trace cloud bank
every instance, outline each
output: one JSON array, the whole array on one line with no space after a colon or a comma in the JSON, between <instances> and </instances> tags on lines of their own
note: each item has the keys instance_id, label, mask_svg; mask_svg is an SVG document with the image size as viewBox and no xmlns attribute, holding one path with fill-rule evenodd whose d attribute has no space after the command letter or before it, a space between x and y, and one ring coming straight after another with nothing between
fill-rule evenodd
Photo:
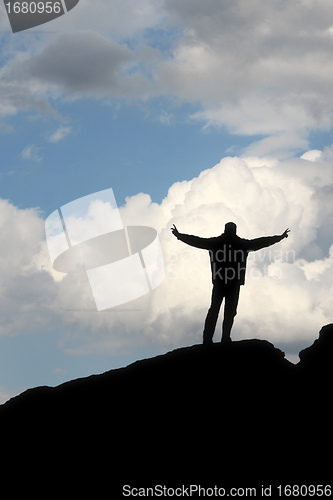
<instances>
[{"instance_id":1,"label":"cloud bank","mask_svg":"<svg viewBox=\"0 0 333 500\"><path fill-rule=\"evenodd\" d=\"M278 134L293 130L302 135L310 128L330 128L332 116L332 104L329 92L333 74L331 54L333 40L332 33L333 5L329 2L300 1L296 3L237 0L231 3L227 1L217 2L184 1L180 2L171 0L165 3L173 21L184 28L184 33L173 53L173 57L161 64L157 72L157 79L166 92L171 92L193 101L198 100L203 108L196 116L205 120L209 123L225 125L236 133L252 135L257 134Z\"/></svg>"},{"instance_id":2,"label":"cloud bank","mask_svg":"<svg viewBox=\"0 0 333 500\"><path fill-rule=\"evenodd\" d=\"M318 152L310 152L305 156L312 159L275 160L255 157L226 157L218 164L204 171L196 178L174 184L161 204L152 203L149 194L140 193L127 199L119 211L125 225L150 225L158 230L164 255L166 279L154 292L123 307L97 314L86 275L82 274L63 274L52 270L44 236L44 222L37 210L21 210L1 199L1 233L4 242L0 265L2 269L0 283L1 335L20 335L31 332L45 331L56 322L60 331L60 344L65 351L74 355L97 353L115 354L134 350L139 345L154 345L162 350L201 342L203 324L210 301L211 283L208 252L184 245L173 237L169 228L175 223L181 232L209 237L220 234L226 221L236 221L239 235L248 238L282 233L286 227L291 227L290 237L277 245L252 254L249 260L246 283L242 291L233 333L235 339L256 337L269 340L289 354L294 354L313 341L322 325L332 321L333 243L329 229L333 222L333 169L331 163L331 150L327 149L319 157ZM221 319L216 334L216 340L220 339Z\"/></svg>"},{"instance_id":3,"label":"cloud bank","mask_svg":"<svg viewBox=\"0 0 333 500\"><path fill-rule=\"evenodd\" d=\"M234 134L264 136L251 153L259 155L275 151L305 149L310 130L329 130L332 125L333 107L331 96L333 77L332 49L333 45L333 4L328 0L319 2L302 0L295 2L254 0L216 1L185 0L181 2L174 0L155 1L145 0L115 2L83 0L72 14L53 22L57 32L37 39L24 40L16 47L4 42L5 63L0 70L0 86L2 98L0 114L4 117L29 108L36 108L40 113L56 113L56 100L89 97L100 99L141 99L167 97L174 103L190 103L197 108L190 118L201 121L207 126L224 126Z\"/></svg>"}]
</instances>

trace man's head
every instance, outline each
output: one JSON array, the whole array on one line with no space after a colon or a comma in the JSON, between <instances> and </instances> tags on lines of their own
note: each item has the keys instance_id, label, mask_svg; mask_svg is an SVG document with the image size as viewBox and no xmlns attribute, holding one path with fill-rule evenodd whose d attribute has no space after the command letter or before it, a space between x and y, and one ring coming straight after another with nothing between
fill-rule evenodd
<instances>
[{"instance_id":1,"label":"man's head","mask_svg":"<svg viewBox=\"0 0 333 500\"><path fill-rule=\"evenodd\" d=\"M237 226L236 225L234 222L229 222L225 224L225 234L229 236L236 235Z\"/></svg>"}]
</instances>

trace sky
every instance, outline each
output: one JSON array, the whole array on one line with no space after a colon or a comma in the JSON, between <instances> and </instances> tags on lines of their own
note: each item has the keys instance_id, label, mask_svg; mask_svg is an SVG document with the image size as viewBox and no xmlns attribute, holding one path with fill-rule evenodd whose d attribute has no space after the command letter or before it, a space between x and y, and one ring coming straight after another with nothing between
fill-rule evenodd
<instances>
[{"instance_id":1,"label":"sky","mask_svg":"<svg viewBox=\"0 0 333 500\"><path fill-rule=\"evenodd\" d=\"M42 26L12 34L4 5L0 4L0 248L0 403L30 387L56 384L123 366L140 359L201 342L203 324L210 300L211 288L209 257L205 251L190 248L174 238L169 229L174 223L181 232L209 237L220 234L229 219L237 223L239 236L250 238L281 233L289 226L290 238L251 256L232 335L235 340L254 337L270 341L296 363L299 351L313 343L323 325L332 322L333 124L333 3L329 0L298 0L293 2L256 0L81 0L70 12ZM164 259L165 279L153 292L122 308L97 311L86 308L84 278L53 270L45 238L45 221L52 212L71 201L112 187L124 225L146 225L157 229ZM214 340L220 340L221 317Z\"/></svg>"}]
</instances>

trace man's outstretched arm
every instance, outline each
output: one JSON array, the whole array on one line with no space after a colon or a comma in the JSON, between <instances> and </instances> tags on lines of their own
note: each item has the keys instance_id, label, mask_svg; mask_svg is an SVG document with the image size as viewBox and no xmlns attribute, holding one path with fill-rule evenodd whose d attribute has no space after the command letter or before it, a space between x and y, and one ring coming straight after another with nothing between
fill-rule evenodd
<instances>
[{"instance_id":1,"label":"man's outstretched arm","mask_svg":"<svg viewBox=\"0 0 333 500\"><path fill-rule=\"evenodd\" d=\"M184 234L179 232L175 225L174 224L172 229L171 227L171 230L175 237L180 240L189 245L199 248L205 249L209 249L210 247L210 238L204 238L192 235Z\"/></svg>"},{"instance_id":2,"label":"man's outstretched arm","mask_svg":"<svg viewBox=\"0 0 333 500\"><path fill-rule=\"evenodd\" d=\"M271 236L258 238L251 240L249 240L248 245L248 251L255 251L272 245L280 241L285 238L288 238L288 232L289 234L290 230L288 227L281 235Z\"/></svg>"}]
</instances>

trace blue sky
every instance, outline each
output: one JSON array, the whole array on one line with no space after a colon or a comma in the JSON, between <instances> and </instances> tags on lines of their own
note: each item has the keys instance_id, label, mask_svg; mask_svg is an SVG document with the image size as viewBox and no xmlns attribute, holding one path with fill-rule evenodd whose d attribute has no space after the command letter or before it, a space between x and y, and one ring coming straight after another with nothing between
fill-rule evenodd
<instances>
[{"instance_id":1,"label":"blue sky","mask_svg":"<svg viewBox=\"0 0 333 500\"><path fill-rule=\"evenodd\" d=\"M3 197L7 197L23 208L37 206L47 213L60 205L86 194L113 186L119 204L123 204L126 196L131 196L141 191L149 193L154 201L159 202L167 195L168 188L175 182L197 176L206 165L215 165L225 153L227 149L235 145L239 148L250 142L247 138L234 137L220 130L204 131L201 124L191 123L186 119L187 110L176 110L178 116L169 123L161 123L155 113L160 111L159 103L150 105L146 111L135 104L106 105L99 102L81 100L61 108L70 117L69 122L60 127L55 120L38 120L29 122L29 118L25 118L24 122L16 118L9 121L16 131L5 136L4 149L8 171L3 174ZM48 138L61 127L73 131L58 143L49 142ZM23 159L21 152L33 145L33 153L31 158ZM165 114L169 108L166 102L164 110Z\"/></svg>"},{"instance_id":2,"label":"blue sky","mask_svg":"<svg viewBox=\"0 0 333 500\"><path fill-rule=\"evenodd\" d=\"M1 145L0 192L2 211L0 222L3 249L1 286L3 323L0 333L0 383L2 400L31 386L57 384L76 377L97 373L180 346L200 342L202 325L209 302L210 286L205 260L194 266L203 270L203 281L185 282L180 273L197 261L193 253L185 263L183 247L176 246L168 229L175 221L184 232L215 234L232 215L247 238L280 232L292 225L293 235L281 250L295 249L295 262L278 261L284 280L274 281L271 267L263 287L254 280L248 284L235 332L235 338L265 337L296 358L299 350L312 342L323 323L330 321L330 226L333 216L330 199L333 182L332 151L333 9L330 1L267 4L264 0L237 0L231 10L229 1L169 0L82 1L68 14L39 28L12 35L4 7L0 5L0 141ZM45 245L44 222L48 215L59 207L83 196L112 187L123 215L134 224L150 225L159 231L167 272L164 284L147 299L141 314L76 312L71 300L81 294L71 277L62 280L52 270ZM288 293L300 296L296 314L304 319L304 328L295 320ZM177 262L177 284L167 271ZM282 324L279 311L285 310L288 324ZM267 319L259 319L261 311L267 311ZM255 304L250 300L252 292L257 294Z\"/></svg>"}]
</instances>

